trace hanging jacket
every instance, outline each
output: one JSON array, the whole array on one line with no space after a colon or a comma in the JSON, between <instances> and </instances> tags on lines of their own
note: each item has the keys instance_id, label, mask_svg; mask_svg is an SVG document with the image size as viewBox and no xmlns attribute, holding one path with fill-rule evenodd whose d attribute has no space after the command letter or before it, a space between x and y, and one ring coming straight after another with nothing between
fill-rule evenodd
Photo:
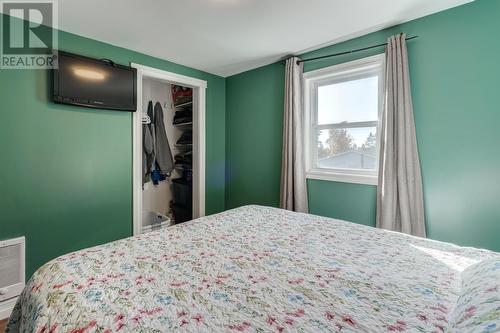
<instances>
[{"instance_id":1,"label":"hanging jacket","mask_svg":"<svg viewBox=\"0 0 500 333\"><path fill-rule=\"evenodd\" d=\"M156 102L154 109L154 135L155 141L155 156L158 169L162 175L170 176L170 175L174 168L174 164L172 154L166 133L163 116L163 111L160 103Z\"/></svg>"},{"instance_id":2,"label":"hanging jacket","mask_svg":"<svg viewBox=\"0 0 500 333\"><path fill-rule=\"evenodd\" d=\"M155 156L154 150L153 123L149 124L143 124L143 180L143 184L149 182L153 164ZM148 115L150 119L153 119L153 105L151 100L148 104L147 116Z\"/></svg>"}]
</instances>

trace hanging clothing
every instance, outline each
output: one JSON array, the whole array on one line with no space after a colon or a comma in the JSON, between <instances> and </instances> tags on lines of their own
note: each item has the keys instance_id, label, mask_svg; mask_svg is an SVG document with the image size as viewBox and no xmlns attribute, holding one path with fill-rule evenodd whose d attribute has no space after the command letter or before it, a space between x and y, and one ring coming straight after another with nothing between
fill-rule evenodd
<instances>
[{"instance_id":1,"label":"hanging clothing","mask_svg":"<svg viewBox=\"0 0 500 333\"><path fill-rule=\"evenodd\" d=\"M170 147L166 133L163 115L163 111L160 103L156 102L154 109L154 119L153 121L154 125L155 157L158 169L161 174L169 177L174 168L174 165L172 153Z\"/></svg>"},{"instance_id":2,"label":"hanging clothing","mask_svg":"<svg viewBox=\"0 0 500 333\"><path fill-rule=\"evenodd\" d=\"M143 184L147 183L150 179L151 170L152 168L155 156L154 155L154 147L153 128L153 124L152 123L148 124L143 124ZM151 119L153 119L153 105L151 100L148 105L147 115Z\"/></svg>"},{"instance_id":3,"label":"hanging clothing","mask_svg":"<svg viewBox=\"0 0 500 333\"><path fill-rule=\"evenodd\" d=\"M156 163L155 162L155 167L153 171L151 173L151 180L155 186L159 184L159 182L166 180L167 177L168 176L161 173L158 168L158 164Z\"/></svg>"}]
</instances>

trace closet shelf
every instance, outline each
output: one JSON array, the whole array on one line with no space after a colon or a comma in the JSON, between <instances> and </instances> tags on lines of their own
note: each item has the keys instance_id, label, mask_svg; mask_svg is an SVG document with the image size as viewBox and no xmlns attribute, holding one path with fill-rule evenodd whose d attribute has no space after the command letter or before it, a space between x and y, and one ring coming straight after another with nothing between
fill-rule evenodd
<instances>
[{"instance_id":1,"label":"closet shelf","mask_svg":"<svg viewBox=\"0 0 500 333\"><path fill-rule=\"evenodd\" d=\"M175 169L181 171L192 171L192 169L190 168L185 168L180 166L176 166Z\"/></svg>"},{"instance_id":2,"label":"closet shelf","mask_svg":"<svg viewBox=\"0 0 500 333\"><path fill-rule=\"evenodd\" d=\"M192 127L193 123L194 122L187 122L183 123L173 124L175 126L179 128L187 128Z\"/></svg>"},{"instance_id":3,"label":"closet shelf","mask_svg":"<svg viewBox=\"0 0 500 333\"><path fill-rule=\"evenodd\" d=\"M177 104L174 104L174 108L183 107L189 105L190 105L194 102L192 101L188 101L190 102L185 102Z\"/></svg>"},{"instance_id":4,"label":"closet shelf","mask_svg":"<svg viewBox=\"0 0 500 333\"><path fill-rule=\"evenodd\" d=\"M188 149L192 148L192 144L175 144L175 147L181 149L186 149L190 148Z\"/></svg>"}]
</instances>

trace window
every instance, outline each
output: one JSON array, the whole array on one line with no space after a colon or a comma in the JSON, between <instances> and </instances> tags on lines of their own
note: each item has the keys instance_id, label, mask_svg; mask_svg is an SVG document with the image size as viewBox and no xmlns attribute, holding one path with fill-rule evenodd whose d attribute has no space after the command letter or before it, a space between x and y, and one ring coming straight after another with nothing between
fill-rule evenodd
<instances>
[{"instance_id":1,"label":"window","mask_svg":"<svg viewBox=\"0 0 500 333\"><path fill-rule=\"evenodd\" d=\"M379 122L382 106L383 86L384 54L309 72L304 74L306 127L305 125L306 176L310 178L368 184L377 184L378 155L379 141Z\"/></svg>"}]
</instances>

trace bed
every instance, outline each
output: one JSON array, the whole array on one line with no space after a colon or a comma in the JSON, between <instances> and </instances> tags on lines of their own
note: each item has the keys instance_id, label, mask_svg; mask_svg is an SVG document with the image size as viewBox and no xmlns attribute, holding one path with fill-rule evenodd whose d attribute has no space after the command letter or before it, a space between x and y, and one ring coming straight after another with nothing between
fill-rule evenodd
<instances>
[{"instance_id":1,"label":"bed","mask_svg":"<svg viewBox=\"0 0 500 333\"><path fill-rule=\"evenodd\" d=\"M485 333L500 331L500 255L490 251L461 247L327 218L259 206L246 206L154 232L113 242L61 256L41 267L28 282L11 316L6 332L69 333L112 332L475 332Z\"/></svg>"}]
</instances>

